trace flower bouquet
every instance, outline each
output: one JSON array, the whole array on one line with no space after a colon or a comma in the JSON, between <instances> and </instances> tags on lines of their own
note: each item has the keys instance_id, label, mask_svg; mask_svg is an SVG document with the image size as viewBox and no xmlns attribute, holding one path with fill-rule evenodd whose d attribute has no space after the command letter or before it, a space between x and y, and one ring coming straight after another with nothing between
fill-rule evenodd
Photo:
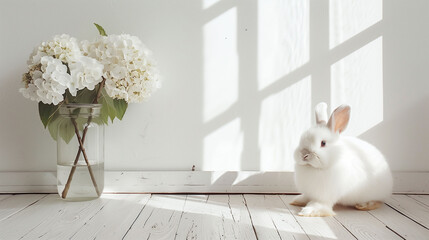
<instances>
[{"instance_id":1,"label":"flower bouquet","mask_svg":"<svg viewBox=\"0 0 429 240\"><path fill-rule=\"evenodd\" d=\"M99 25L95 25L101 35L93 41L84 41L80 42L66 34L55 36L52 40L43 42L35 48L28 61L28 70L23 76L23 86L19 90L25 97L38 102L39 114L44 127L49 129L50 135L58 142L58 165L67 166L67 174L60 173L60 166L57 172L59 194L66 200L76 169L85 167L85 176L81 176L90 180L92 187L92 198L98 198L102 191L102 183L104 179L104 168L97 168L98 174L94 172L93 168L104 162L104 132L102 126L112 122L115 118L122 119L129 103L141 102L149 98L154 91L160 86L159 76L155 63L151 57L151 52L146 48L138 37L125 34L119 35L107 35L104 29ZM80 197L76 192L76 199L86 198L84 190ZM91 145L88 139L95 139ZM94 132L95 136L91 137L90 132ZM65 176L61 179L59 175L69 175Z\"/></svg>"}]
</instances>

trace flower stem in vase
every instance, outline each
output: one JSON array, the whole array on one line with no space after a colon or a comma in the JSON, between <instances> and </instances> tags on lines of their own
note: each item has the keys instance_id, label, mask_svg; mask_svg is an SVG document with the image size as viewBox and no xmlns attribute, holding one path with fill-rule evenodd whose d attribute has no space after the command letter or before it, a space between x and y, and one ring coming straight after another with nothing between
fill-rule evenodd
<instances>
[{"instance_id":1,"label":"flower stem in vase","mask_svg":"<svg viewBox=\"0 0 429 240\"><path fill-rule=\"evenodd\" d=\"M80 145L77 153L71 170L66 184L64 189L62 193L62 197L64 200L67 196L75 170L76 170L76 166L82 152L83 146L88 128L88 126L92 120L92 116L88 118L87 126L84 128L82 136L81 141L78 143L83 145ZM88 164L88 168L91 176L91 180L92 180L98 196L100 196L100 194L96 183L93 177L92 169L90 167L89 163L85 157L86 164L87 163ZM73 118L72 121L75 128L75 132L79 130L77 128L76 122ZM78 141L79 137L78 132L77 132ZM84 156L84 158L86 154L85 152Z\"/></svg>"},{"instance_id":2,"label":"flower stem in vase","mask_svg":"<svg viewBox=\"0 0 429 240\"><path fill-rule=\"evenodd\" d=\"M75 131L75 133L79 142L79 148L77 152L76 157L71 170L66 184L64 189L62 193L62 197L64 200L67 196L76 168L77 163L79 159L81 153L83 153L86 164L87 164L91 179L95 188L98 197L102 194L99 191L91 166L86 155L86 152L84 147L84 143L88 128L92 120L92 116L91 115L88 119L87 123L83 131L82 137L80 137L80 136L77 124L75 119L72 118L71 120L73 124ZM93 102L93 103L97 103L101 93L101 91L104 86L105 80L103 76L103 81L101 82L99 87L97 91L96 97Z\"/></svg>"}]
</instances>

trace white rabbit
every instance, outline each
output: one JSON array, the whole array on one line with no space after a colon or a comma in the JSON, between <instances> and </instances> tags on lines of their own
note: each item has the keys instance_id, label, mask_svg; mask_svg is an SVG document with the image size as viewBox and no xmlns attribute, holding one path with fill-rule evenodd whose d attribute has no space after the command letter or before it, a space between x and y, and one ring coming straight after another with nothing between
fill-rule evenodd
<instances>
[{"instance_id":1,"label":"white rabbit","mask_svg":"<svg viewBox=\"0 0 429 240\"><path fill-rule=\"evenodd\" d=\"M327 124L326 103L319 103L316 107L316 117L317 125L304 132L301 138L299 147L294 152L295 163L295 180L297 188L302 194L295 198L291 205L305 206L298 215L305 216L334 216L333 206L338 203L343 205L352 206L360 210L372 210L382 205L383 201L391 195L393 182L389 167L382 153L372 145L355 137L344 137L339 134L345 130L350 117L350 106L343 105L334 110Z\"/></svg>"}]
</instances>

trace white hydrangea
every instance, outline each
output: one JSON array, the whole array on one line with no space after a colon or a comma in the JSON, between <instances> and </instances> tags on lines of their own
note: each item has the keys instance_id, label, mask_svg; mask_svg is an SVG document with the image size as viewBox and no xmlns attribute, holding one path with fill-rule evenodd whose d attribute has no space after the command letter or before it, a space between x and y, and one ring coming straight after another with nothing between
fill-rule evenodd
<instances>
[{"instance_id":1,"label":"white hydrangea","mask_svg":"<svg viewBox=\"0 0 429 240\"><path fill-rule=\"evenodd\" d=\"M155 90L160 87L160 83L158 71L153 60L152 60L150 51L147 49L138 37L123 34L121 35L111 35L99 38L93 42L83 41L81 45L85 55L96 59L104 65L104 71L103 75L106 79L105 86L106 91L110 97L118 99L123 99L129 103L136 102L141 102L150 97Z\"/></svg>"},{"instance_id":2,"label":"white hydrangea","mask_svg":"<svg viewBox=\"0 0 429 240\"><path fill-rule=\"evenodd\" d=\"M52 41L43 42L40 46L36 47L28 62L29 66L29 71L25 73L23 79L24 87L19 90L25 97L35 101L40 101L46 104L57 104L64 100L63 95L67 88L74 97L79 89L80 90L86 87L91 90L100 82L102 81L103 65L96 60L83 55L76 39L64 34L53 37Z\"/></svg>"},{"instance_id":3,"label":"white hydrangea","mask_svg":"<svg viewBox=\"0 0 429 240\"><path fill-rule=\"evenodd\" d=\"M42 42L40 46L37 47L37 51L33 58L33 62L39 62L39 57L46 55L51 56L65 63L73 62L82 55L77 39L70 36L66 34L57 35L50 41L46 42Z\"/></svg>"},{"instance_id":4,"label":"white hydrangea","mask_svg":"<svg viewBox=\"0 0 429 240\"><path fill-rule=\"evenodd\" d=\"M84 56L81 56L78 61L74 62L69 65L70 70L71 78L70 84L68 86L70 93L75 97L78 89L79 90L86 88L92 91L98 83L103 79L101 77L103 73L103 65L96 60L92 58Z\"/></svg>"},{"instance_id":5,"label":"white hydrangea","mask_svg":"<svg viewBox=\"0 0 429 240\"><path fill-rule=\"evenodd\" d=\"M25 79L26 83L26 87L20 89L20 92L26 97L38 102L40 101L46 104L50 104L52 103L56 105L63 100L63 95L67 87L67 83L70 82L71 77L67 72L67 68L61 61L50 56L43 56L40 60L40 64L31 68L29 72L25 76L29 79Z\"/></svg>"}]
</instances>

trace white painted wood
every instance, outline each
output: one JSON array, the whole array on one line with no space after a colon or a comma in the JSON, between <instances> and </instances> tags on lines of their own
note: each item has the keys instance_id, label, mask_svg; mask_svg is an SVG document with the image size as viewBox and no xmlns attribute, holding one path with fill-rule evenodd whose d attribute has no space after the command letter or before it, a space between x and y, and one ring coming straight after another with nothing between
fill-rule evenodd
<instances>
[{"instance_id":1,"label":"white painted wood","mask_svg":"<svg viewBox=\"0 0 429 240\"><path fill-rule=\"evenodd\" d=\"M0 195L0 239L108 239L188 239L332 239L410 239L427 239L429 232L427 225L429 214L429 195L393 195L382 208L366 212L344 207L335 207L336 217L314 218L299 217L295 214L302 208L288 205L294 196L288 195L210 195L161 195L135 194L104 194L100 199L83 202L68 202L61 200L57 194L46 195L40 194L21 194L12 196Z\"/></svg>"},{"instance_id":2,"label":"white painted wood","mask_svg":"<svg viewBox=\"0 0 429 240\"><path fill-rule=\"evenodd\" d=\"M194 236L197 239L237 239L237 237L240 237L240 233L236 232L237 226L234 221L233 216L230 209L228 205L228 195L209 195L207 200L202 208L197 212L202 216L202 220L200 224L201 235ZM192 196L188 196L187 202L190 202Z\"/></svg>"},{"instance_id":3,"label":"white painted wood","mask_svg":"<svg viewBox=\"0 0 429 240\"><path fill-rule=\"evenodd\" d=\"M188 195L186 201L183 212L177 232L176 239L245 239L251 240L256 238L252 225L249 214L245 205L242 195Z\"/></svg>"},{"instance_id":4,"label":"white painted wood","mask_svg":"<svg viewBox=\"0 0 429 240\"><path fill-rule=\"evenodd\" d=\"M244 196L248 209L250 213L257 236L260 239L308 239L308 238L303 230L296 221L294 217L288 209L284 205L284 204L278 195L252 195L246 194Z\"/></svg>"},{"instance_id":5,"label":"white painted wood","mask_svg":"<svg viewBox=\"0 0 429 240\"><path fill-rule=\"evenodd\" d=\"M252 220L253 225L255 229L256 233L258 239L281 239L279 234L268 213L266 212L264 202L264 195L255 195L246 194L244 197L249 212Z\"/></svg>"},{"instance_id":6,"label":"white painted wood","mask_svg":"<svg viewBox=\"0 0 429 240\"><path fill-rule=\"evenodd\" d=\"M392 240L399 239L397 240L403 239L387 228L385 224L376 218L367 211L360 211L351 207L337 206L334 209L337 215L333 216L346 228L357 238L360 240L383 240L387 239ZM382 205L384 206L380 207L381 210L391 208L386 205Z\"/></svg>"},{"instance_id":7,"label":"white painted wood","mask_svg":"<svg viewBox=\"0 0 429 240\"><path fill-rule=\"evenodd\" d=\"M101 198L93 201L77 202L67 202L63 200L56 194L52 194L43 198L30 206L15 214L11 217L1 221L0 228L0 239L68 239L93 216L102 208L107 199Z\"/></svg>"},{"instance_id":8,"label":"white painted wood","mask_svg":"<svg viewBox=\"0 0 429 240\"><path fill-rule=\"evenodd\" d=\"M206 202L206 206L203 213L204 218L203 225L204 223L203 229L211 229L209 236L205 231L204 239L215 239L216 237L220 239L254 239L256 238L255 234L251 225L250 215L248 213L243 215L242 214L234 216L232 208L230 205L230 197L227 195L209 195L208 201ZM245 209L245 205L242 201L241 203L238 207L243 210ZM244 226L240 221L242 216L244 218L245 224L250 224ZM240 203L237 200L236 204ZM234 218L237 217L237 220Z\"/></svg>"},{"instance_id":9,"label":"white painted wood","mask_svg":"<svg viewBox=\"0 0 429 240\"><path fill-rule=\"evenodd\" d=\"M252 171L230 172L190 171L106 171L105 178L105 193L297 193L294 183L294 173L290 172L262 172ZM0 172L0 193L57 193L55 172ZM399 193L429 193L429 172L394 172L393 174L395 181L394 192Z\"/></svg>"},{"instance_id":10,"label":"white painted wood","mask_svg":"<svg viewBox=\"0 0 429 240\"><path fill-rule=\"evenodd\" d=\"M174 239L179 223L185 203L186 195L153 195L146 204L134 223L129 230L124 239Z\"/></svg>"},{"instance_id":11,"label":"white painted wood","mask_svg":"<svg viewBox=\"0 0 429 240\"><path fill-rule=\"evenodd\" d=\"M203 227L204 227L204 218L209 218L212 216L204 215L206 204L208 200L208 195L188 195L186 200L180 220L175 239L198 239L203 237L204 231Z\"/></svg>"},{"instance_id":12,"label":"white painted wood","mask_svg":"<svg viewBox=\"0 0 429 240\"><path fill-rule=\"evenodd\" d=\"M427 239L429 235L429 230L421 226L402 214L388 206L384 204L384 207L373 210L369 212L372 215L385 224L388 228L393 230L402 237L406 239Z\"/></svg>"},{"instance_id":13,"label":"white painted wood","mask_svg":"<svg viewBox=\"0 0 429 240\"><path fill-rule=\"evenodd\" d=\"M293 206L289 204L293 200L294 196L290 195L281 195L280 197L283 201L285 203L285 207L289 208L294 215L297 221L311 240L312 239L355 239L355 237L346 229L333 217L302 217L297 215L301 208L302 207Z\"/></svg>"},{"instance_id":14,"label":"white painted wood","mask_svg":"<svg viewBox=\"0 0 429 240\"><path fill-rule=\"evenodd\" d=\"M30 205L33 204L41 199L47 195L43 194L21 194L19 195L15 195L4 198L0 202L0 221L2 221L10 217L24 209Z\"/></svg>"},{"instance_id":15,"label":"white painted wood","mask_svg":"<svg viewBox=\"0 0 429 240\"><path fill-rule=\"evenodd\" d=\"M0 172L0 193L56 193L57 189L57 185L56 172Z\"/></svg>"},{"instance_id":16,"label":"white painted wood","mask_svg":"<svg viewBox=\"0 0 429 240\"><path fill-rule=\"evenodd\" d=\"M14 186L8 185L6 186L0 186L0 193L48 193L46 194L52 193L56 193L58 187L50 185L49 186L39 185L34 185Z\"/></svg>"},{"instance_id":17,"label":"white painted wood","mask_svg":"<svg viewBox=\"0 0 429 240\"><path fill-rule=\"evenodd\" d=\"M421 224L427 228L429 228L429 209L427 206L420 202L408 196L404 195L394 195L386 201L386 203L401 213L407 216L413 220Z\"/></svg>"},{"instance_id":18,"label":"white painted wood","mask_svg":"<svg viewBox=\"0 0 429 240\"><path fill-rule=\"evenodd\" d=\"M1 201L14 195L6 194L1 194L0 197L0 201Z\"/></svg>"},{"instance_id":19,"label":"white painted wood","mask_svg":"<svg viewBox=\"0 0 429 240\"><path fill-rule=\"evenodd\" d=\"M265 195L265 205L267 210L270 215L272 220L276 227L279 232L282 239L294 239L308 239L308 237L302 228L298 223L295 217L291 211L285 206L279 195Z\"/></svg>"},{"instance_id":20,"label":"white painted wood","mask_svg":"<svg viewBox=\"0 0 429 240\"><path fill-rule=\"evenodd\" d=\"M410 197L420 202L429 207L429 195L407 195Z\"/></svg>"},{"instance_id":21,"label":"white painted wood","mask_svg":"<svg viewBox=\"0 0 429 240\"><path fill-rule=\"evenodd\" d=\"M251 240L256 239L255 231L254 231L251 218L246 205L243 195L239 194L235 194L231 195L227 195L229 196L229 204L233 219L238 225L238 230L240 233L240 238L236 238L238 239L242 239Z\"/></svg>"},{"instance_id":22,"label":"white painted wood","mask_svg":"<svg viewBox=\"0 0 429 240\"><path fill-rule=\"evenodd\" d=\"M159 172L112 172L106 178L106 191L114 192L115 191L127 192L128 191L133 192L137 191L144 192L189 192L193 193L216 192L222 193L255 191L262 192L281 192L294 189L293 174L287 174L280 172L213 172L191 171L175 171L169 172L165 171Z\"/></svg>"},{"instance_id":23,"label":"white painted wood","mask_svg":"<svg viewBox=\"0 0 429 240\"><path fill-rule=\"evenodd\" d=\"M98 213L91 218L76 232L71 239L103 239L107 240L112 239L121 239L127 232L151 196L148 194L110 194L102 196L104 198L110 199Z\"/></svg>"}]
</instances>

